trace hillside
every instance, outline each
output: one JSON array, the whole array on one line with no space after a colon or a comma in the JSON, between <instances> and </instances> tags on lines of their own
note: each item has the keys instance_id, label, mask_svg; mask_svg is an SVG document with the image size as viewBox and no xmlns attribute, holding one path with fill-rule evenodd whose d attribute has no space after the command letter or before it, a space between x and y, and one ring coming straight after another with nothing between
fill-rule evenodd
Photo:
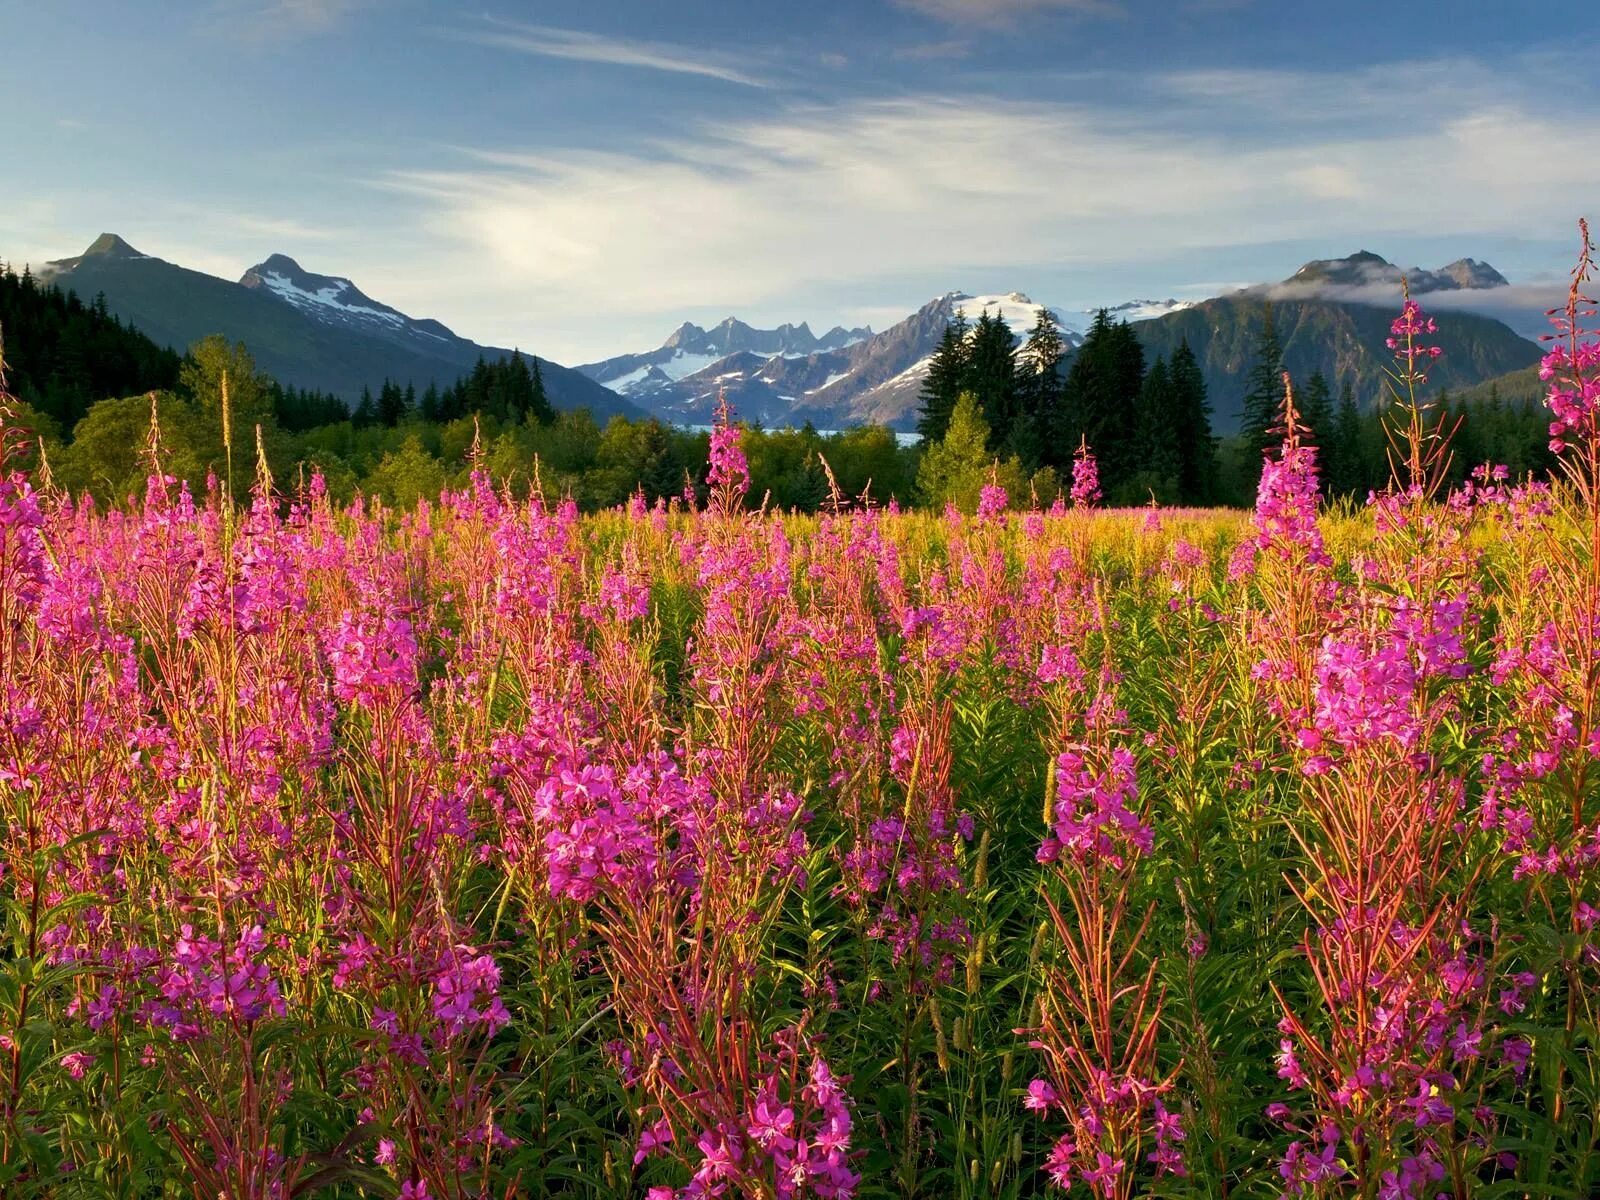
<instances>
[{"instance_id":1,"label":"hillside","mask_svg":"<svg viewBox=\"0 0 1600 1200\"><path fill-rule=\"evenodd\" d=\"M1539 377L1539 368L1537 364L1492 378L1475 385L1450 392L1450 401L1469 405L1488 402L1497 399L1508 404L1543 401L1548 385Z\"/></svg>"},{"instance_id":2,"label":"hillside","mask_svg":"<svg viewBox=\"0 0 1600 1200\"><path fill-rule=\"evenodd\" d=\"M275 255L247 271L240 282L232 282L141 254L117 235L103 234L80 256L47 264L40 272L41 278L85 296L104 295L109 310L163 344L181 350L214 332L246 344L259 366L283 384L331 393L351 402L386 378L424 388L428 383L449 384L469 370L480 356L491 360L509 356L512 350L482 346L458 336L436 321L416 320L368 298L347 279L309 274L287 256ZM541 359L547 392L558 408L588 407L601 421L614 414L638 415L634 405L576 371Z\"/></svg>"},{"instance_id":3,"label":"hillside","mask_svg":"<svg viewBox=\"0 0 1600 1200\"><path fill-rule=\"evenodd\" d=\"M1321 369L1336 393L1349 382L1362 408L1369 408L1382 394L1384 371L1392 362L1384 344L1395 312L1388 308L1326 300L1278 300L1271 309L1284 350L1284 368L1300 381ZM1218 433L1234 432L1239 428L1246 379L1265 320L1266 302L1248 293L1213 299L1136 327L1148 359L1170 355L1186 339L1204 372ZM1438 343L1445 351L1430 369L1430 384L1454 391L1537 363L1540 348L1494 318L1451 311L1438 315Z\"/></svg>"},{"instance_id":4,"label":"hillside","mask_svg":"<svg viewBox=\"0 0 1600 1200\"><path fill-rule=\"evenodd\" d=\"M111 314L94 297L87 300L6 268L0 271L0 334L9 390L55 423L59 430L69 430L93 403L104 398L172 387L177 381L180 357Z\"/></svg>"}]
</instances>

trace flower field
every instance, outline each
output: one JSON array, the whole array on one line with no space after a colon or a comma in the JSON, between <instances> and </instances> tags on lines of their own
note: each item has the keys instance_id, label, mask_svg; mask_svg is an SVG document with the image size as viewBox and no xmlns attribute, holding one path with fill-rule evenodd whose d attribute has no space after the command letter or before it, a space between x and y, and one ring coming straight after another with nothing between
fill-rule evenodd
<instances>
[{"instance_id":1,"label":"flower field","mask_svg":"<svg viewBox=\"0 0 1600 1200\"><path fill-rule=\"evenodd\" d=\"M1092 451L1081 451L1070 504L1031 511L991 488L972 517L846 505L813 520L749 505L737 426L712 434L711 501L599 514L499 493L487 477L408 511L332 506L314 479L288 486L261 472L244 504L166 484L156 464L142 505L106 512L13 470L0 485L0 1193L7 1197L922 1197L1591 1196L1600 1192L1600 428L1600 358L1577 289L1545 366L1565 478L1511 481L1487 466L1448 495L1437 486L1448 438L1418 400L1430 325L1412 303L1396 323L1396 487L1358 511L1318 511L1316 451L1297 436L1292 397L1253 512L1097 510Z\"/></svg>"}]
</instances>

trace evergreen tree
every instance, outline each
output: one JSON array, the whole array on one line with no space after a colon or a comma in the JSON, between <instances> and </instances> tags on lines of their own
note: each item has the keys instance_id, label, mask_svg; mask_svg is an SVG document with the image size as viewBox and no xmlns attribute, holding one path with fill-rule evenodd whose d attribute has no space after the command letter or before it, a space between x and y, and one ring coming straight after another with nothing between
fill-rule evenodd
<instances>
[{"instance_id":1,"label":"evergreen tree","mask_svg":"<svg viewBox=\"0 0 1600 1200\"><path fill-rule=\"evenodd\" d=\"M515 422L527 422L530 418L534 395L532 375L519 351L514 350L510 358L497 365L499 369L496 373L504 377L503 393L505 398L505 417Z\"/></svg>"},{"instance_id":2,"label":"evergreen tree","mask_svg":"<svg viewBox=\"0 0 1600 1200\"><path fill-rule=\"evenodd\" d=\"M1283 396L1283 357L1272 306L1269 302L1264 308L1263 326L1256 343L1254 361L1247 377L1243 405L1242 430L1247 458L1259 462L1273 440L1272 429L1276 423Z\"/></svg>"},{"instance_id":3,"label":"evergreen tree","mask_svg":"<svg viewBox=\"0 0 1600 1200\"><path fill-rule=\"evenodd\" d=\"M963 313L958 311L954 319L947 323L938 348L933 356L920 393L920 408L917 430L925 443L931 444L943 439L960 392L966 369L968 327Z\"/></svg>"},{"instance_id":4,"label":"evergreen tree","mask_svg":"<svg viewBox=\"0 0 1600 1200\"><path fill-rule=\"evenodd\" d=\"M1364 474L1361 461L1364 436L1362 419L1355 400L1351 382L1347 379L1341 389L1339 404L1332 422L1332 433L1322 447L1323 476L1327 493L1331 496L1351 496L1358 492Z\"/></svg>"},{"instance_id":5,"label":"evergreen tree","mask_svg":"<svg viewBox=\"0 0 1600 1200\"><path fill-rule=\"evenodd\" d=\"M441 396L437 384L430 380L429 384L424 392L419 405L419 412L423 420L432 423L439 423L442 418Z\"/></svg>"},{"instance_id":6,"label":"evergreen tree","mask_svg":"<svg viewBox=\"0 0 1600 1200\"><path fill-rule=\"evenodd\" d=\"M389 428L396 427L406 415L405 394L396 382L385 379L380 389L376 409L378 422Z\"/></svg>"},{"instance_id":7,"label":"evergreen tree","mask_svg":"<svg viewBox=\"0 0 1600 1200\"><path fill-rule=\"evenodd\" d=\"M1138 425L1138 399L1143 387L1145 367L1143 346L1132 326L1124 321L1112 326L1111 356L1113 387L1112 418L1104 432L1097 453L1100 459L1102 481L1109 479L1113 485L1120 478L1133 474L1138 468L1136 449Z\"/></svg>"},{"instance_id":8,"label":"evergreen tree","mask_svg":"<svg viewBox=\"0 0 1600 1200\"><path fill-rule=\"evenodd\" d=\"M1312 373L1302 390L1297 388L1297 405L1301 414L1301 422L1310 432L1308 440L1319 448L1324 447L1332 431L1331 426L1334 415L1331 389L1327 379L1319 368Z\"/></svg>"},{"instance_id":9,"label":"evergreen tree","mask_svg":"<svg viewBox=\"0 0 1600 1200\"><path fill-rule=\"evenodd\" d=\"M352 415L352 424L357 428L366 428L376 423L378 418L377 407L374 401L369 387L363 387L361 398Z\"/></svg>"},{"instance_id":10,"label":"evergreen tree","mask_svg":"<svg viewBox=\"0 0 1600 1200\"><path fill-rule=\"evenodd\" d=\"M469 375L462 381L463 391L462 416L474 413L486 414L492 411L491 378L489 368L481 354Z\"/></svg>"},{"instance_id":11,"label":"evergreen tree","mask_svg":"<svg viewBox=\"0 0 1600 1200\"><path fill-rule=\"evenodd\" d=\"M1135 462L1137 466L1132 481L1136 491L1154 495L1159 502L1172 503L1179 499L1181 459L1178 440L1180 426L1177 391L1165 360L1159 357L1144 378L1139 397L1135 446Z\"/></svg>"},{"instance_id":12,"label":"evergreen tree","mask_svg":"<svg viewBox=\"0 0 1600 1200\"><path fill-rule=\"evenodd\" d=\"M529 420L540 425L550 425L555 419L555 410L548 397L542 375L542 371L539 358L535 355L532 359L531 377L532 391L528 414Z\"/></svg>"},{"instance_id":13,"label":"evergreen tree","mask_svg":"<svg viewBox=\"0 0 1600 1200\"><path fill-rule=\"evenodd\" d=\"M1062 384L1061 365L1065 345L1054 317L1048 308L1041 306L1021 352L1018 378L1016 382L1017 415L1011 441L1024 463L1032 467L1052 461L1048 447L1052 432L1059 425Z\"/></svg>"},{"instance_id":14,"label":"evergreen tree","mask_svg":"<svg viewBox=\"0 0 1600 1200\"><path fill-rule=\"evenodd\" d=\"M1178 478L1179 497L1183 503L1199 505L1215 503L1220 499L1216 445L1210 421L1211 411L1204 377L1197 360L1185 338L1173 353L1169 366L1177 422Z\"/></svg>"},{"instance_id":15,"label":"evergreen tree","mask_svg":"<svg viewBox=\"0 0 1600 1200\"><path fill-rule=\"evenodd\" d=\"M1084 342L1073 356L1063 393L1061 430L1052 437L1049 463L1063 473L1070 469L1072 451L1085 439L1094 449L1099 462L1101 487L1107 497L1131 498L1126 487L1137 468L1138 402L1144 379L1143 348L1132 328L1125 323L1113 323L1105 309L1097 313Z\"/></svg>"},{"instance_id":16,"label":"evergreen tree","mask_svg":"<svg viewBox=\"0 0 1600 1200\"><path fill-rule=\"evenodd\" d=\"M963 380L964 390L971 392L990 428L990 439L998 451L1010 452L1017 417L1016 340L1005 320L998 314L985 310L974 327Z\"/></svg>"},{"instance_id":17,"label":"evergreen tree","mask_svg":"<svg viewBox=\"0 0 1600 1200\"><path fill-rule=\"evenodd\" d=\"M70 430L96 401L174 388L181 365L181 358L110 315L101 297L86 307L75 294L39 284L25 267L21 276L8 267L0 266L0 334L3 338L9 390L62 431Z\"/></svg>"}]
</instances>

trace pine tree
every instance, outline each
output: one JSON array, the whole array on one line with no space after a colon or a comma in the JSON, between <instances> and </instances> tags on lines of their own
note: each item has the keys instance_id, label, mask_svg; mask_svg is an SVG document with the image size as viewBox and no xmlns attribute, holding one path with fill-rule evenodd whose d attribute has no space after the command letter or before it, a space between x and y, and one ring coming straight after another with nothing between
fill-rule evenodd
<instances>
[{"instance_id":1,"label":"pine tree","mask_svg":"<svg viewBox=\"0 0 1600 1200\"><path fill-rule=\"evenodd\" d=\"M963 313L958 311L954 319L947 323L938 347L932 359L920 393L920 409L917 430L925 443L931 444L943 439L959 395L966 368L968 328Z\"/></svg>"},{"instance_id":2,"label":"pine tree","mask_svg":"<svg viewBox=\"0 0 1600 1200\"><path fill-rule=\"evenodd\" d=\"M357 428L364 428L375 424L377 420L377 409L369 387L363 387L360 401L352 414L352 423Z\"/></svg>"},{"instance_id":3,"label":"pine tree","mask_svg":"<svg viewBox=\"0 0 1600 1200\"><path fill-rule=\"evenodd\" d=\"M514 350L510 358L497 364L496 374L502 379L502 394L506 417L515 422L523 422L529 419L533 405L534 393L532 375L518 350Z\"/></svg>"},{"instance_id":4,"label":"pine tree","mask_svg":"<svg viewBox=\"0 0 1600 1200\"><path fill-rule=\"evenodd\" d=\"M1154 494L1159 501L1170 503L1178 499L1180 465L1178 395L1165 360L1159 357L1145 376L1139 396L1133 479L1137 491Z\"/></svg>"},{"instance_id":5,"label":"pine tree","mask_svg":"<svg viewBox=\"0 0 1600 1200\"><path fill-rule=\"evenodd\" d=\"M1219 498L1216 446L1210 421L1211 411L1204 377L1197 360L1185 338L1173 353L1168 372L1174 392L1178 427L1176 438L1179 459L1178 487L1182 503L1199 505L1215 503Z\"/></svg>"},{"instance_id":6,"label":"pine tree","mask_svg":"<svg viewBox=\"0 0 1600 1200\"><path fill-rule=\"evenodd\" d=\"M1330 427L1334 416L1331 388L1326 377L1319 368L1313 371L1303 389L1296 389L1302 424L1310 431L1309 442L1322 448L1332 431Z\"/></svg>"},{"instance_id":7,"label":"pine tree","mask_svg":"<svg viewBox=\"0 0 1600 1200\"><path fill-rule=\"evenodd\" d=\"M1251 481L1253 485L1263 455L1273 441L1272 432L1283 397L1283 357L1272 307L1269 302L1264 308L1264 322L1256 343L1254 362L1248 374L1243 405L1242 430L1247 458L1251 465Z\"/></svg>"},{"instance_id":8,"label":"pine tree","mask_svg":"<svg viewBox=\"0 0 1600 1200\"><path fill-rule=\"evenodd\" d=\"M1005 320L997 313L992 315L985 309L973 330L964 376L964 390L971 392L990 427L990 439L997 450L1009 453L1017 414L1016 360L1016 340Z\"/></svg>"},{"instance_id":9,"label":"pine tree","mask_svg":"<svg viewBox=\"0 0 1600 1200\"><path fill-rule=\"evenodd\" d=\"M398 425L406 415L405 394L396 382L385 379L380 389L376 408L378 421L386 427L392 428Z\"/></svg>"},{"instance_id":10,"label":"pine tree","mask_svg":"<svg viewBox=\"0 0 1600 1200\"><path fill-rule=\"evenodd\" d=\"M1061 361L1065 351L1065 344L1053 315L1048 308L1041 306L1019 357L1016 391L1017 414L1012 436L1012 447L1030 468L1051 464L1049 445L1052 432L1059 423L1062 385Z\"/></svg>"},{"instance_id":11,"label":"pine tree","mask_svg":"<svg viewBox=\"0 0 1600 1200\"><path fill-rule=\"evenodd\" d=\"M549 399L542 376L542 371L539 358L535 355L532 359L532 392L528 415L529 421L546 427L555 420L555 410Z\"/></svg>"},{"instance_id":12,"label":"pine tree","mask_svg":"<svg viewBox=\"0 0 1600 1200\"><path fill-rule=\"evenodd\" d=\"M1349 496L1358 493L1362 478L1362 447L1365 439L1361 415L1355 401L1352 384L1347 379L1341 389L1340 400L1332 425L1332 435L1325 442L1322 455L1327 493L1331 496Z\"/></svg>"},{"instance_id":13,"label":"pine tree","mask_svg":"<svg viewBox=\"0 0 1600 1200\"><path fill-rule=\"evenodd\" d=\"M1061 426L1050 442L1053 456L1065 456L1065 461L1049 463L1064 471L1070 464L1072 451L1085 439L1094 448L1099 461L1101 488L1105 495L1129 498L1125 486L1137 468L1138 402L1144 379L1143 348L1132 328L1125 323L1113 323L1105 309L1098 312L1083 343L1073 356L1063 393Z\"/></svg>"},{"instance_id":14,"label":"pine tree","mask_svg":"<svg viewBox=\"0 0 1600 1200\"><path fill-rule=\"evenodd\" d=\"M1112 326L1112 418L1102 435L1098 450L1103 486L1109 481L1114 486L1118 479L1130 476L1137 470L1136 445L1138 426L1138 399L1144 383L1145 369L1143 346L1132 326L1124 321ZM1107 486L1107 495L1115 493Z\"/></svg>"}]
</instances>

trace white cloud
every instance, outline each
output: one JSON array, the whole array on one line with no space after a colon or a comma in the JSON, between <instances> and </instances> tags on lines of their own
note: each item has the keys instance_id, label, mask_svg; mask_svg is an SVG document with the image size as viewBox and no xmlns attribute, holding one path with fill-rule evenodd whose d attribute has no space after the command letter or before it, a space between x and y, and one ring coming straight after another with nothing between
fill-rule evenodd
<instances>
[{"instance_id":1,"label":"white cloud","mask_svg":"<svg viewBox=\"0 0 1600 1200\"><path fill-rule=\"evenodd\" d=\"M581 31L489 19L484 27L451 31L450 35L462 40L538 56L702 76L751 87L767 86L736 62L716 53L663 43L614 38Z\"/></svg>"},{"instance_id":2,"label":"white cloud","mask_svg":"<svg viewBox=\"0 0 1600 1200\"><path fill-rule=\"evenodd\" d=\"M1591 164L1600 156L1600 126L1531 110L1486 88L1473 106L1410 104L1402 128L1391 121L1317 140L1292 115L1263 128L1256 94L1235 101L1256 123L1244 134L1224 120L1185 130L1164 117L1073 105L984 100L980 105L930 97L795 109L781 117L705 126L690 137L635 153L468 154L456 168L397 172L383 182L419 203L428 243L445 247L439 266L426 268L430 288L449 274L465 280L461 293L433 301L463 324L511 337L516 330L548 331L572 358L616 350L600 317L656 317L665 331L691 306L754 310L803 293L837 295L842 308L860 290L889 278L959 284L976 270L1014 270L1022 283L1091 266L1152 263L1207 250L1316 238L1338 254L1357 243L1438 235L1561 237L1593 195ZM1315 77L1288 83L1309 94L1327 85Z\"/></svg>"}]
</instances>

